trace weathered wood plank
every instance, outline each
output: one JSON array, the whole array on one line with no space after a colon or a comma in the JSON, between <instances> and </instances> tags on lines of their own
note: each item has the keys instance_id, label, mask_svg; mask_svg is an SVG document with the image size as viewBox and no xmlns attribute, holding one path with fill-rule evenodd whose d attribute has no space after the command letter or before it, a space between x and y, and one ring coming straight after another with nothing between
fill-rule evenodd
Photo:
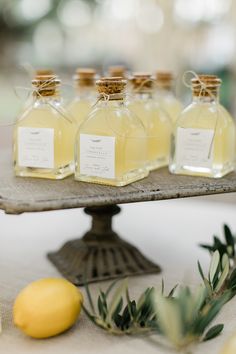
<instances>
[{"instance_id":1,"label":"weathered wood plank","mask_svg":"<svg viewBox=\"0 0 236 354\"><path fill-rule=\"evenodd\" d=\"M236 192L236 173L232 173L221 179L213 179L194 177L171 175L166 168L161 169L151 173L146 179L139 181L125 187L118 188L79 182L74 181L73 177L60 181L14 177L11 162L10 152L3 151L0 157L0 208L6 212L16 214L24 212L32 212L73 208L91 206L97 206L126 203L170 199L197 196L211 194Z\"/></svg>"}]
</instances>

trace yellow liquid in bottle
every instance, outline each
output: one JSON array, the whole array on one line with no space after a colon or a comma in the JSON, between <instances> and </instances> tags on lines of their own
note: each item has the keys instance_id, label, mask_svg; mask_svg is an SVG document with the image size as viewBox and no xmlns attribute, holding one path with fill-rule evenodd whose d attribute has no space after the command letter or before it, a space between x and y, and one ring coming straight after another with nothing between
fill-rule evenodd
<instances>
[{"instance_id":1,"label":"yellow liquid in bottle","mask_svg":"<svg viewBox=\"0 0 236 354\"><path fill-rule=\"evenodd\" d=\"M235 125L233 119L221 104L202 102L204 103L196 103L194 102L183 111L176 124L170 165L170 169L171 173L211 177L216 178L221 177L234 170L235 164ZM181 144L177 137L178 128L204 130L211 131L213 135L212 144L208 145L209 156L211 156L211 162L209 167L202 163L197 166L196 163L182 163L177 157L178 144Z\"/></svg>"},{"instance_id":2,"label":"yellow liquid in bottle","mask_svg":"<svg viewBox=\"0 0 236 354\"><path fill-rule=\"evenodd\" d=\"M147 167L150 171L168 165L169 161L170 147L170 141L172 130L172 125L170 119L160 107L152 99L148 100L137 99L133 101L129 104L129 108L141 119L146 129L148 140Z\"/></svg>"},{"instance_id":3,"label":"yellow liquid in bottle","mask_svg":"<svg viewBox=\"0 0 236 354\"><path fill-rule=\"evenodd\" d=\"M165 93L167 94L157 95L157 99L162 109L168 114L171 119L171 120L174 125L176 121L183 109L182 104L172 93L167 93L169 92Z\"/></svg>"},{"instance_id":4,"label":"yellow liquid in bottle","mask_svg":"<svg viewBox=\"0 0 236 354\"><path fill-rule=\"evenodd\" d=\"M16 176L45 178L52 179L61 179L72 174L73 173L74 147L74 131L75 129L71 121L70 121L65 118L53 108L47 104L41 104L37 107L33 107L27 110L24 114L18 121L15 127L14 134L14 167ZM21 166L19 163L19 144L22 143L18 140L19 136L19 128L40 128L48 128L53 130L52 152L53 154L53 166L49 168L26 166ZM42 146L35 146L35 142L30 148L30 158L35 158L32 154L32 149L42 149ZM61 110L60 106L57 110Z\"/></svg>"},{"instance_id":5,"label":"yellow liquid in bottle","mask_svg":"<svg viewBox=\"0 0 236 354\"><path fill-rule=\"evenodd\" d=\"M68 106L68 110L71 115L73 118L77 127L78 128L88 115L91 110L92 106L91 100L81 99L75 99L75 100L71 102L72 103Z\"/></svg>"},{"instance_id":6,"label":"yellow liquid in bottle","mask_svg":"<svg viewBox=\"0 0 236 354\"><path fill-rule=\"evenodd\" d=\"M117 101L110 101L106 103L102 102L91 113L84 123L82 123L77 134L75 153L75 179L86 182L104 184L114 186L123 186L148 176L148 172L145 166L146 158L147 142L145 130L141 122L125 107ZM114 158L114 178L104 178L101 172L90 175L81 171L81 157L80 145L81 135L86 135L100 137L110 137L115 139Z\"/></svg>"}]
</instances>

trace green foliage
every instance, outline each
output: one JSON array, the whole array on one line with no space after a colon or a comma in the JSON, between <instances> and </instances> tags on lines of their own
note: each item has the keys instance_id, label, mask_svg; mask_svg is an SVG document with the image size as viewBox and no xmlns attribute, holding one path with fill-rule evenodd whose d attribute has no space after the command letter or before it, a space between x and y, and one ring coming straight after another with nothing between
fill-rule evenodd
<instances>
[{"instance_id":1,"label":"green foliage","mask_svg":"<svg viewBox=\"0 0 236 354\"><path fill-rule=\"evenodd\" d=\"M216 325L206 332L207 329L210 324L215 318L225 303L229 300L230 294L226 293L219 298L208 301L208 295L205 287L201 285L192 292L189 287L182 287L175 298L166 298L161 294L157 292L154 297L154 302L156 310L158 325L162 333L168 341L172 344L175 349L179 350L186 348L192 344L197 342L209 340L220 334L223 329L223 325Z\"/></svg>"},{"instance_id":2,"label":"green foliage","mask_svg":"<svg viewBox=\"0 0 236 354\"><path fill-rule=\"evenodd\" d=\"M203 341L207 341L212 339L218 336L222 331L224 327L224 325L223 324L219 324L217 325L216 325L210 328L205 335L203 339Z\"/></svg>"},{"instance_id":3,"label":"green foliage","mask_svg":"<svg viewBox=\"0 0 236 354\"><path fill-rule=\"evenodd\" d=\"M231 283L228 282L231 277L230 272L230 266L229 259L227 254L224 254L221 258L218 250L213 253L209 270L207 278L204 274L202 268L198 261L198 266L199 272L203 281L208 294L208 298L216 297L221 294L225 291L234 289L234 283L236 280L236 276L231 279Z\"/></svg>"},{"instance_id":4,"label":"green foliage","mask_svg":"<svg viewBox=\"0 0 236 354\"><path fill-rule=\"evenodd\" d=\"M206 276L199 261L198 268L203 283L193 290L189 286L182 287L176 292L176 285L166 296L164 283L163 279L159 291L151 287L147 288L141 295L138 300L131 299L127 279L118 286L116 281L111 284L106 291L100 290L96 301L93 301L89 288L86 286L89 308L83 307L86 314L96 325L113 334L155 334L163 338L177 350L186 350L195 343L207 341L216 337L222 332L224 325L220 324L210 327L211 324L221 310L225 303L229 301L236 293L235 238L227 225L224 225L225 242L221 242L215 235L213 245L200 245L204 248L209 250L211 255L211 262Z\"/></svg>"},{"instance_id":5,"label":"green foliage","mask_svg":"<svg viewBox=\"0 0 236 354\"><path fill-rule=\"evenodd\" d=\"M226 254L227 254L229 258L230 259L234 262L235 261L236 247L236 239L232 232L231 231L228 225L224 224L224 241L221 241L219 237L215 236L213 236L213 244L210 245L206 244L200 244L201 247L208 250L211 254L217 251L219 252L221 259L225 253Z\"/></svg>"},{"instance_id":6,"label":"green foliage","mask_svg":"<svg viewBox=\"0 0 236 354\"><path fill-rule=\"evenodd\" d=\"M116 281L104 292L100 289L96 303L96 307L93 301L88 286L86 288L90 308L83 307L86 314L96 325L114 334L125 334L146 333L157 329L156 315L154 309L152 300L153 296L154 288L147 288L141 295L137 301L130 299L127 279L122 282L120 286L116 287L115 291L111 294L113 288L117 285ZM176 287L173 288L168 296L172 296Z\"/></svg>"}]
</instances>

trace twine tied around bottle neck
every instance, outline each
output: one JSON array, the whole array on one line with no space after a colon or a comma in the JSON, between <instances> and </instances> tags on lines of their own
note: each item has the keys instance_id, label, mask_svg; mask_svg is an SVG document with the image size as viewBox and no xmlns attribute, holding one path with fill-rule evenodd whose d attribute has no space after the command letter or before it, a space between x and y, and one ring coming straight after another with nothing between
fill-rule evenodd
<instances>
[{"instance_id":1,"label":"twine tied around bottle neck","mask_svg":"<svg viewBox=\"0 0 236 354\"><path fill-rule=\"evenodd\" d=\"M37 74L35 80L32 80L32 84L38 80L39 82L42 81L38 86L30 87L32 88L21 86L14 87L14 91L17 97L20 98L17 92L18 89L27 91L28 92L27 101L31 95L32 96L33 96L35 100L39 98L43 99L52 96L56 96L57 91L56 90L56 86L59 85L60 81L56 75L51 75L51 77L45 80L44 81L43 76L37 76ZM58 107L49 101L45 102L53 109L69 122L73 124L73 121L67 114L63 109L62 107ZM55 86L51 85L55 82ZM15 126L16 123L11 124Z\"/></svg>"},{"instance_id":2,"label":"twine tied around bottle neck","mask_svg":"<svg viewBox=\"0 0 236 354\"><path fill-rule=\"evenodd\" d=\"M125 97L125 93L118 93L108 94L104 92L100 92L97 99L93 105L92 106L93 109L100 101L105 101L103 102L108 103L110 101L123 100Z\"/></svg>"},{"instance_id":3,"label":"twine tied around bottle neck","mask_svg":"<svg viewBox=\"0 0 236 354\"><path fill-rule=\"evenodd\" d=\"M160 86L160 85L157 81L157 79L153 78L151 75L144 80L141 80L141 74L140 76L140 83L135 85L133 79L134 81L134 77L133 77L130 79L131 83L134 87L132 90L133 93L145 93L149 94L154 92L156 89L159 90L163 88L166 89L171 87L169 86Z\"/></svg>"},{"instance_id":4,"label":"twine tied around bottle neck","mask_svg":"<svg viewBox=\"0 0 236 354\"><path fill-rule=\"evenodd\" d=\"M127 83L126 79L125 81L122 77L104 77L96 81L96 84L98 92L98 98L93 107L96 106L99 101L103 101L107 103L109 101L123 100L125 96L125 88Z\"/></svg>"},{"instance_id":5,"label":"twine tied around bottle neck","mask_svg":"<svg viewBox=\"0 0 236 354\"><path fill-rule=\"evenodd\" d=\"M193 95L200 98L201 97L209 97L213 99L215 101L218 95L218 89L221 84L221 81L217 76L213 75L199 75L195 72L190 70L188 71L184 72L182 80L184 85L188 88L192 89L193 93ZM190 82L190 84L187 80L187 75L189 75L190 73L193 77Z\"/></svg>"},{"instance_id":6,"label":"twine tied around bottle neck","mask_svg":"<svg viewBox=\"0 0 236 354\"><path fill-rule=\"evenodd\" d=\"M150 73L135 73L130 79L131 84L133 85L133 90L132 88L133 93L152 93L153 89L154 89L155 81Z\"/></svg>"}]
</instances>

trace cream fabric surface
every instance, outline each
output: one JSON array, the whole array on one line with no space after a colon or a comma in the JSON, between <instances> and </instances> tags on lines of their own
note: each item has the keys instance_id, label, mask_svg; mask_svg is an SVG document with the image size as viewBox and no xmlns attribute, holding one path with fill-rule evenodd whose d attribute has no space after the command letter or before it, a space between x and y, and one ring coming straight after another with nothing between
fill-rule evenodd
<instances>
[{"instance_id":1,"label":"cream fabric surface","mask_svg":"<svg viewBox=\"0 0 236 354\"><path fill-rule=\"evenodd\" d=\"M89 227L89 217L83 214L83 210L68 210L66 211L50 212L12 216L0 212L0 272L3 331L0 337L0 354L25 354L65 354L85 354L94 353L132 354L143 353L150 354L174 353L153 345L147 339L128 337L117 337L109 335L93 325L83 314L76 325L69 331L57 337L45 340L34 340L27 337L12 325L12 304L18 292L31 281L44 277L61 276L45 257L47 251L57 250L65 241L82 235ZM123 211L120 215L115 217L114 228L125 238L136 245L147 255L162 266L163 274L140 277L135 277L129 280L130 288L133 296L138 297L141 291L148 286L159 286L163 276L168 289L179 281L193 285L198 284L200 280L195 262L199 259L206 270L209 260L208 254L196 245L200 242L210 242L213 234L221 232L223 222L227 222L236 232L236 197L232 194L226 198L231 203L223 203L224 196L205 198L197 198L182 200L134 204L122 206ZM192 351L197 354L218 354L224 342L236 329L236 299L232 299L217 319L217 323L223 322L225 326L224 333L219 338L199 346ZM107 286L108 283L90 286L95 295L98 286Z\"/></svg>"}]
</instances>

